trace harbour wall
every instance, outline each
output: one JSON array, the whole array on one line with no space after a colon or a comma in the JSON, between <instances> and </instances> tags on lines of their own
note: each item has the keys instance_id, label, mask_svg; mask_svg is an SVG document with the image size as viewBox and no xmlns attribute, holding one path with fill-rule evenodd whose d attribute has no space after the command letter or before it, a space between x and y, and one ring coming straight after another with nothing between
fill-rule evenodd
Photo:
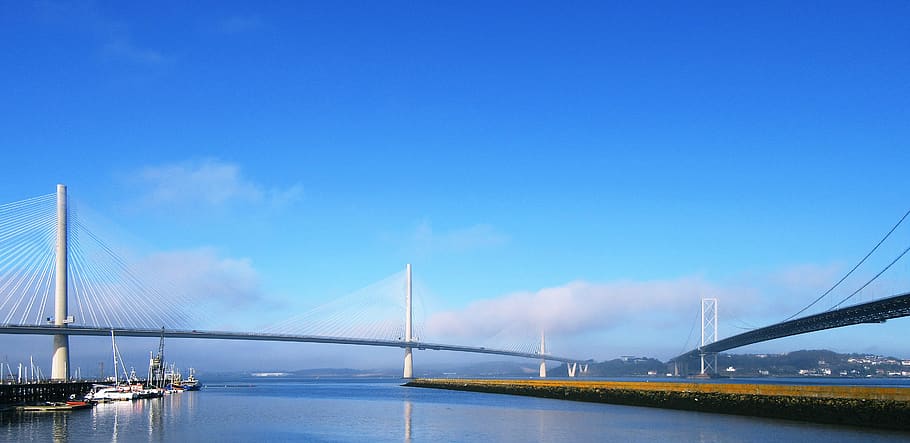
<instances>
[{"instance_id":1,"label":"harbour wall","mask_svg":"<svg viewBox=\"0 0 910 443\"><path fill-rule=\"evenodd\" d=\"M813 386L758 384L690 383L654 382L613 382L528 380L416 379L404 384L408 386L530 396L580 401L651 407L796 420L819 423L860 426L910 431L910 388L842 386Z\"/></svg>"},{"instance_id":2,"label":"harbour wall","mask_svg":"<svg viewBox=\"0 0 910 443\"><path fill-rule=\"evenodd\" d=\"M66 401L72 394L80 399L91 390L93 382L47 382L43 383L7 384L0 384L0 409L12 405L37 404L49 401Z\"/></svg>"}]
</instances>

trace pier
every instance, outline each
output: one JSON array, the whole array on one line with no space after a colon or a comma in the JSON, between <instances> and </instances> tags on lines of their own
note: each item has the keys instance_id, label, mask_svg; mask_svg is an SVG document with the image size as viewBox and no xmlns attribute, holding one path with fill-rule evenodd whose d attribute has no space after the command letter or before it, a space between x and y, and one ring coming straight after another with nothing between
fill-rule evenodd
<instances>
[{"instance_id":1,"label":"pier","mask_svg":"<svg viewBox=\"0 0 910 443\"><path fill-rule=\"evenodd\" d=\"M506 394L624 405L650 407L795 420L819 423L871 427L910 431L910 388L845 386L815 386L763 384L645 382L513 380L447 379L415 379L404 386Z\"/></svg>"},{"instance_id":2,"label":"pier","mask_svg":"<svg viewBox=\"0 0 910 443\"><path fill-rule=\"evenodd\" d=\"M87 381L82 381L78 382L47 382L16 384L0 384L0 409L10 406L28 404L37 404L50 401L54 402L67 400L72 395L80 399L92 389L93 382Z\"/></svg>"}]
</instances>

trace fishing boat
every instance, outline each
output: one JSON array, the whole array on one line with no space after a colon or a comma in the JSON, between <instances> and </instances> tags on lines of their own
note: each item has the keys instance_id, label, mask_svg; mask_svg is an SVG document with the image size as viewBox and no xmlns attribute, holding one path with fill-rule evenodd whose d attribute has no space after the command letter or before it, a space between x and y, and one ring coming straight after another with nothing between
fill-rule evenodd
<instances>
[{"instance_id":1,"label":"fishing boat","mask_svg":"<svg viewBox=\"0 0 910 443\"><path fill-rule=\"evenodd\" d=\"M203 386L195 376L194 368L190 368L189 375L186 379L183 379L181 372L173 363L170 368L165 374L165 378L168 382L166 389L172 393L178 393L186 391L198 391Z\"/></svg>"},{"instance_id":2,"label":"fishing boat","mask_svg":"<svg viewBox=\"0 0 910 443\"><path fill-rule=\"evenodd\" d=\"M186 391L197 391L201 388L201 384L199 382L197 378L196 380L194 369L190 367L189 371L189 375L186 380L182 380L181 384L182 388Z\"/></svg>"}]
</instances>

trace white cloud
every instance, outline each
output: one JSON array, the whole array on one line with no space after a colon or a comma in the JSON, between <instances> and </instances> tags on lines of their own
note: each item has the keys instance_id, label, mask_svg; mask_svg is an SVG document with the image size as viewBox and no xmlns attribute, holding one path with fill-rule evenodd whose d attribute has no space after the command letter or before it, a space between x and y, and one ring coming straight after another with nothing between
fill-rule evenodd
<instances>
[{"instance_id":1,"label":"white cloud","mask_svg":"<svg viewBox=\"0 0 910 443\"><path fill-rule=\"evenodd\" d=\"M212 299L230 305L254 303L261 298L259 277L250 260L245 258L232 258L220 256L214 248L200 248L190 250L163 252L156 253L146 258L142 266L155 274L157 280L165 281L189 297L197 299Z\"/></svg>"},{"instance_id":2,"label":"white cloud","mask_svg":"<svg viewBox=\"0 0 910 443\"><path fill-rule=\"evenodd\" d=\"M98 49L102 55L110 59L123 60L145 66L155 66L168 64L174 61L174 57L170 56L159 50L146 45L141 45L136 43L134 28L130 22L114 19L102 11L95 2L64 2L46 1L36 3L35 6L43 23L58 30L62 29L95 36L98 42Z\"/></svg>"},{"instance_id":3,"label":"white cloud","mask_svg":"<svg viewBox=\"0 0 910 443\"><path fill-rule=\"evenodd\" d=\"M154 49L140 47L135 44L128 38L119 37L111 40L106 43L103 48L105 53L110 56L127 60L136 63L152 66L170 63L173 59Z\"/></svg>"},{"instance_id":4,"label":"white cloud","mask_svg":"<svg viewBox=\"0 0 910 443\"><path fill-rule=\"evenodd\" d=\"M519 292L492 299L477 301L460 310L443 312L431 316L427 321L427 332L434 337L480 338L499 335L504 331L513 331L518 335L542 329L554 334L572 335L609 330L621 326L633 326L639 328L656 328L681 321L690 322L692 313L698 309L700 298L717 297L730 307L727 312L734 312L738 302L747 302L754 298L754 292L719 286L698 278L691 277L672 280L641 282L625 281L601 284L578 281L533 292Z\"/></svg>"},{"instance_id":5,"label":"white cloud","mask_svg":"<svg viewBox=\"0 0 910 443\"><path fill-rule=\"evenodd\" d=\"M251 318L275 308L274 304L263 291L260 276L250 259L226 257L210 246L195 249L161 252L156 253L142 259L140 266L150 276L149 280L167 285L160 288L163 294L173 298L161 302L166 306L175 302L173 308L183 310L193 323L193 327L203 329L247 330L252 327Z\"/></svg>"},{"instance_id":6,"label":"white cloud","mask_svg":"<svg viewBox=\"0 0 910 443\"><path fill-rule=\"evenodd\" d=\"M232 16L218 21L216 27L219 32L227 34L234 34L248 32L261 28L264 23L258 16Z\"/></svg>"},{"instance_id":7,"label":"white cloud","mask_svg":"<svg viewBox=\"0 0 910 443\"><path fill-rule=\"evenodd\" d=\"M411 234L410 241L413 248L420 253L427 254L441 252L462 252L502 245L508 241L508 237L498 231L492 226L488 224L477 224L469 227L454 229L446 231L435 231L429 221L422 221Z\"/></svg>"},{"instance_id":8,"label":"white cloud","mask_svg":"<svg viewBox=\"0 0 910 443\"><path fill-rule=\"evenodd\" d=\"M820 288L829 287L840 278L843 271L843 266L831 264L827 265L805 264L803 265L795 265L772 273L770 280L786 289L795 291L810 292L818 291Z\"/></svg>"},{"instance_id":9,"label":"white cloud","mask_svg":"<svg viewBox=\"0 0 910 443\"><path fill-rule=\"evenodd\" d=\"M299 183L286 188L267 188L245 177L238 165L211 159L195 162L187 162L158 166L146 167L136 174L137 180L149 189L144 199L148 204L159 206L196 206L215 207L237 202L241 203L264 204L280 207L294 202L302 196L303 190Z\"/></svg>"}]
</instances>

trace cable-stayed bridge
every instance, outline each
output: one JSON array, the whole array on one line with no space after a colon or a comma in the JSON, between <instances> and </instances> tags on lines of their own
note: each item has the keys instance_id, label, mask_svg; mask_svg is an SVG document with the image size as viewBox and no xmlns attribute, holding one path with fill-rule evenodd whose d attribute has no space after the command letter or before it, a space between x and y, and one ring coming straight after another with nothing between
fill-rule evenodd
<instances>
[{"instance_id":1,"label":"cable-stayed bridge","mask_svg":"<svg viewBox=\"0 0 910 443\"><path fill-rule=\"evenodd\" d=\"M546 352L544 334L540 333L540 341L492 347L425 342L413 320L411 268L409 264L403 275L397 274L348 297L254 332L206 330L193 328L200 321L187 306L195 304L177 288L124 257L90 228L77 209L68 204L65 186L59 184L55 193L0 205L0 333L53 336L52 380L65 380L70 377L69 354L69 336L169 337L178 338L319 343L401 348L405 352L403 374L406 379L413 376L413 350L438 350L519 357L540 360L540 377L546 377L546 360L566 363L571 377L579 364L588 360L557 356ZM368 296L375 292L391 294L398 300Z\"/></svg>"}]
</instances>

